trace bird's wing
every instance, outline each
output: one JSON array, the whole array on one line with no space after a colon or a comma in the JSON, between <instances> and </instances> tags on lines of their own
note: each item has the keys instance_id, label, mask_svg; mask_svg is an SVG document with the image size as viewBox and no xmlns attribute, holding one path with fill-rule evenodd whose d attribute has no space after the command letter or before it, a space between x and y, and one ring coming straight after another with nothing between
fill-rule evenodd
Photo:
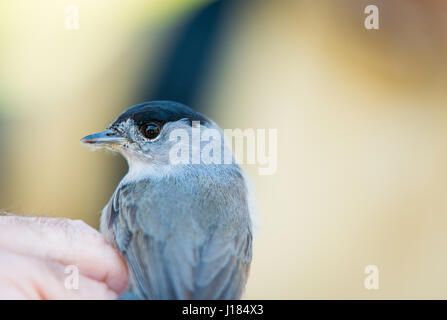
<instances>
[{"instance_id":1,"label":"bird's wing","mask_svg":"<svg viewBox=\"0 0 447 320\"><path fill-rule=\"evenodd\" d=\"M237 192L230 196L210 196L205 202L197 194L197 190L182 190L177 183L171 181L157 188L148 187L145 183L129 184L118 189L109 206L110 213L109 227L114 235L116 245L127 260L131 271L131 281L134 286L133 290L146 299L236 299L241 297L248 275L252 249L252 237L246 203L246 195L242 192ZM165 190L160 195L156 190Z\"/></svg>"}]
</instances>

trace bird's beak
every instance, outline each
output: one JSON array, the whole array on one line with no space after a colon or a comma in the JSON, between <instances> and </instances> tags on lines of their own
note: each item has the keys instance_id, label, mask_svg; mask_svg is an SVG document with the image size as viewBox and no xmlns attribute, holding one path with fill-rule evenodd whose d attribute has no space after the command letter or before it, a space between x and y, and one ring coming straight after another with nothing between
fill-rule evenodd
<instances>
[{"instance_id":1,"label":"bird's beak","mask_svg":"<svg viewBox=\"0 0 447 320\"><path fill-rule=\"evenodd\" d=\"M114 131L110 130L106 130L104 131L89 135L81 139L81 142L88 145L92 145L100 147L101 146L108 146L119 145L127 141L127 139L121 136L117 133Z\"/></svg>"}]
</instances>

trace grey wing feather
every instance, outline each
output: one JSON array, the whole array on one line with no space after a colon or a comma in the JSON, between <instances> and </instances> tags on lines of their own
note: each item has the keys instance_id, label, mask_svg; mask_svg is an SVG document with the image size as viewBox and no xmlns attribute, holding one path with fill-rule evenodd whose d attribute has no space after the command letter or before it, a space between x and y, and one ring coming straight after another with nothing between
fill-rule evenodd
<instances>
[{"instance_id":1,"label":"grey wing feather","mask_svg":"<svg viewBox=\"0 0 447 320\"><path fill-rule=\"evenodd\" d=\"M116 216L109 226L114 235L115 244L128 262L134 292L146 299L235 299L240 298L247 280L251 259L252 243L251 228L246 200L245 190L236 193L231 197L223 193L219 197L219 192L205 203L197 194L198 190L182 190L174 181L168 181L163 187L158 184L158 188L148 188L147 183L138 183L124 186L118 189L109 205ZM156 190L165 190L159 195ZM188 201L179 201L179 199L188 199Z\"/></svg>"},{"instance_id":2,"label":"grey wing feather","mask_svg":"<svg viewBox=\"0 0 447 320\"><path fill-rule=\"evenodd\" d=\"M197 276L195 280L196 286L196 290L193 296L194 299L235 299L239 298L243 292L248 275L251 258L251 232L244 235L235 235L235 237L225 242L216 239L208 242L204 249L201 263L197 269Z\"/></svg>"}]
</instances>

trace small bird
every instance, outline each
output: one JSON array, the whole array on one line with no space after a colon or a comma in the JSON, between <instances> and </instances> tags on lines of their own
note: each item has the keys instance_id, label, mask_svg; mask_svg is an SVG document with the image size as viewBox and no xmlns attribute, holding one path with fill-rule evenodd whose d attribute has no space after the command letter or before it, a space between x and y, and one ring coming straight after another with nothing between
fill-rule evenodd
<instances>
[{"instance_id":1,"label":"small bird","mask_svg":"<svg viewBox=\"0 0 447 320\"><path fill-rule=\"evenodd\" d=\"M252 257L252 206L248 182L242 169L235 161L227 144L222 141L220 151L230 153L234 160L228 164L193 160L196 156L204 153L204 141L199 142L199 148L191 142L194 129L212 129L223 137L222 131L214 122L185 105L170 101L150 101L133 106L123 113L104 131L84 137L81 141L93 147L102 147L121 153L128 162L129 170L123 178L102 213L100 227L102 233L121 253L128 265L130 276L130 294L142 299L239 299L243 293L247 280ZM173 155L178 156L178 149L186 154L182 162L173 161ZM179 132L188 133L189 139L179 140Z\"/></svg>"}]
</instances>

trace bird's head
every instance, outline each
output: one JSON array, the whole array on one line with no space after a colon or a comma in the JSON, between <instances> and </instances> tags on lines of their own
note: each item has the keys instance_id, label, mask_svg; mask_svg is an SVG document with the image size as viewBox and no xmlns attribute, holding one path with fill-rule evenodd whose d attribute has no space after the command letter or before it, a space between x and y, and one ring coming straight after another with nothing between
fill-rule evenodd
<instances>
[{"instance_id":1,"label":"bird's head","mask_svg":"<svg viewBox=\"0 0 447 320\"><path fill-rule=\"evenodd\" d=\"M139 104L131 107L123 113L104 131L86 136L81 140L83 143L95 148L104 148L121 153L127 160L130 167L134 166L159 165L167 165L171 164L172 147L178 143L178 139L173 139L174 133L181 131L188 133L188 147L193 151L189 139L193 125L199 123L201 128L212 128L221 132L216 124L199 113L184 105L179 103L168 101L152 101Z\"/></svg>"}]
</instances>

